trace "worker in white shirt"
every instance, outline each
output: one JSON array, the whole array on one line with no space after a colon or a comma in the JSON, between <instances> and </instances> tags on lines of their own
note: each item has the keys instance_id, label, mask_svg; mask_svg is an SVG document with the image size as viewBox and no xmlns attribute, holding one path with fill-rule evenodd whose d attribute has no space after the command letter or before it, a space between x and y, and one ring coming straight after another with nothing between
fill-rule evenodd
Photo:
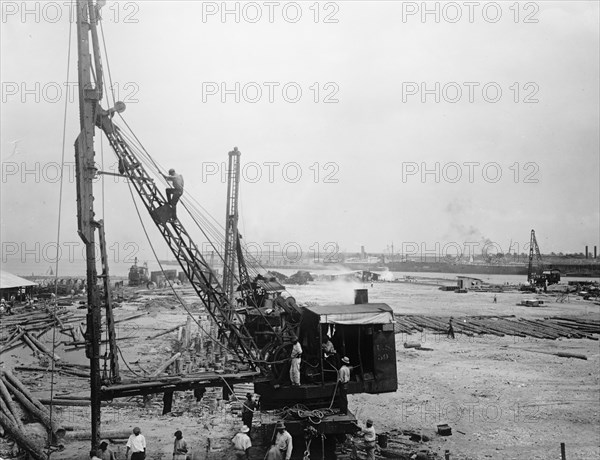
<instances>
[{"instance_id":1,"label":"worker in white shirt","mask_svg":"<svg viewBox=\"0 0 600 460\"><path fill-rule=\"evenodd\" d=\"M245 425L243 425L238 433L234 437L232 440L233 446L234 444L235 454L237 459L250 460L249 450L252 445L251 440L247 433L251 430Z\"/></svg>"},{"instance_id":2,"label":"worker in white shirt","mask_svg":"<svg viewBox=\"0 0 600 460\"><path fill-rule=\"evenodd\" d=\"M141 433L140 427L136 427L133 429L133 433L129 438L126 445L126 459L130 450L132 452L130 460L144 460L146 456L146 442L145 438Z\"/></svg>"},{"instance_id":3,"label":"worker in white shirt","mask_svg":"<svg viewBox=\"0 0 600 460\"><path fill-rule=\"evenodd\" d=\"M296 336L292 336L291 339L293 346L291 353L290 378L291 382L293 386L300 386L300 368L302 352L302 348Z\"/></svg>"},{"instance_id":4,"label":"worker in white shirt","mask_svg":"<svg viewBox=\"0 0 600 460\"><path fill-rule=\"evenodd\" d=\"M365 450L367 455L366 460L375 460L376 439L376 435L372 420L368 419L366 422L366 427L362 429L362 434L364 437Z\"/></svg>"},{"instance_id":5,"label":"worker in white shirt","mask_svg":"<svg viewBox=\"0 0 600 460\"><path fill-rule=\"evenodd\" d=\"M338 382L339 402L341 415L342 414L346 415L348 411L347 388L348 383L350 380L350 367L348 366L350 362L348 357L343 357L341 361L343 363L341 367L338 371Z\"/></svg>"}]
</instances>

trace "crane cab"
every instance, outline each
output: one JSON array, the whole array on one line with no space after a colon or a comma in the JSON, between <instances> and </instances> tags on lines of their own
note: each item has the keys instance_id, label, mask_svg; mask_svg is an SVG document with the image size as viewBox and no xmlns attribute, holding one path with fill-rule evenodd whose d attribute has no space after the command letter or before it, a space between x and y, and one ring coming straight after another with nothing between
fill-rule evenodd
<instances>
[{"instance_id":1,"label":"crane cab","mask_svg":"<svg viewBox=\"0 0 600 460\"><path fill-rule=\"evenodd\" d=\"M351 379L348 385L348 393L374 393L395 392L397 387L396 353L393 310L386 303L365 303L359 304L301 307L302 315L296 334L302 347L301 387L290 386L289 377L289 363L279 366L274 373L274 380L255 382L255 391L261 395L262 408L276 408L300 402L308 407L323 407L324 403L329 404L334 395L341 358L345 356L349 358L351 369ZM288 343L281 346L276 361L281 361L288 356L292 344ZM334 354L324 352L323 347L329 338L335 349Z\"/></svg>"}]
</instances>

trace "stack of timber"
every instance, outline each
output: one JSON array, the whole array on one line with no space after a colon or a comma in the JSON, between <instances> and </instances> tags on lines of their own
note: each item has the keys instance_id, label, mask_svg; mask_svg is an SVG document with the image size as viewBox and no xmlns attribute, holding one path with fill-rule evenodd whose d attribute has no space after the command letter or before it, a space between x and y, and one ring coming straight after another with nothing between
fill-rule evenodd
<instances>
[{"instance_id":1,"label":"stack of timber","mask_svg":"<svg viewBox=\"0 0 600 460\"><path fill-rule=\"evenodd\" d=\"M550 317L542 319L531 320L520 318L516 318L513 314L504 316L469 316L453 318L453 326L454 332L469 336L489 334L501 337L505 335L523 337L532 337L545 339L572 338L584 338L594 340L599 340L600 328L600 321L592 319L577 317ZM396 315L395 332L411 334L417 331L431 330L441 334L448 331L450 317L415 315Z\"/></svg>"},{"instance_id":2,"label":"stack of timber","mask_svg":"<svg viewBox=\"0 0 600 460\"><path fill-rule=\"evenodd\" d=\"M57 419L51 415L50 411L8 370L1 370L0 375L0 424L6 433L17 442L17 444L35 460L45 460L47 457L40 447L34 443L25 433L23 419L34 420L44 425L53 436L52 442L56 442L64 437L66 431Z\"/></svg>"},{"instance_id":3,"label":"stack of timber","mask_svg":"<svg viewBox=\"0 0 600 460\"><path fill-rule=\"evenodd\" d=\"M11 315L4 315L2 318L2 324L0 340L0 354L1 354L23 345L30 347L35 354L44 354L57 361L57 357L39 341L40 337L53 328L56 327L59 332L71 338L71 340L78 340L81 334L79 330L68 323L80 322L83 317L72 312L68 312L63 308L57 308L45 306L41 309L32 311L27 307L23 307Z\"/></svg>"}]
</instances>

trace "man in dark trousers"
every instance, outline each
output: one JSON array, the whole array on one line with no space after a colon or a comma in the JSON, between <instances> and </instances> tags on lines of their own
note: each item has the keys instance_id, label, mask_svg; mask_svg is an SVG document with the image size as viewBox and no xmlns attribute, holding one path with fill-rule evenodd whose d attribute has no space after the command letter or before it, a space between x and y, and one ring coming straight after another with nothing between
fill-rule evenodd
<instances>
[{"instance_id":1,"label":"man in dark trousers","mask_svg":"<svg viewBox=\"0 0 600 460\"><path fill-rule=\"evenodd\" d=\"M339 402L341 415L342 414L346 415L348 411L347 388L348 383L350 380L350 367L348 366L350 362L348 357L343 357L341 360L343 364L342 365L338 372L338 382Z\"/></svg>"},{"instance_id":2,"label":"man in dark trousers","mask_svg":"<svg viewBox=\"0 0 600 460\"><path fill-rule=\"evenodd\" d=\"M184 186L184 180L182 175L176 174L175 169L169 169L169 176L163 175L163 176L167 181L172 183L174 187L166 189L167 200L169 205L173 208L173 218L176 219L176 205L179 200L183 194Z\"/></svg>"},{"instance_id":3,"label":"man in dark trousers","mask_svg":"<svg viewBox=\"0 0 600 460\"><path fill-rule=\"evenodd\" d=\"M450 317L449 321L449 325L447 334L447 338L450 338L455 339L454 331L453 326L453 317Z\"/></svg>"},{"instance_id":4,"label":"man in dark trousers","mask_svg":"<svg viewBox=\"0 0 600 460\"><path fill-rule=\"evenodd\" d=\"M252 428L253 414L256 409L257 404L254 400L252 393L246 393L246 399L242 405L242 423L246 426L251 430Z\"/></svg>"},{"instance_id":5,"label":"man in dark trousers","mask_svg":"<svg viewBox=\"0 0 600 460\"><path fill-rule=\"evenodd\" d=\"M126 451L125 455L126 459L130 451L132 452L130 460L145 460L146 456L146 442L145 438L141 433L140 427L135 427L133 430L133 434L129 436L128 441L126 445Z\"/></svg>"}]
</instances>

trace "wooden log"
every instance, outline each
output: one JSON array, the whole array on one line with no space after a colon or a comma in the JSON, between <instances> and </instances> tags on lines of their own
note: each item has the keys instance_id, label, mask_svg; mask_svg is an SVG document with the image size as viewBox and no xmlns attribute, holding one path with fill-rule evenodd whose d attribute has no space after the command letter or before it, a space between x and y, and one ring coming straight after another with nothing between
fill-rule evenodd
<instances>
[{"instance_id":1,"label":"wooden log","mask_svg":"<svg viewBox=\"0 0 600 460\"><path fill-rule=\"evenodd\" d=\"M25 333L21 338L25 343L33 352L36 355L41 352L31 341L27 335Z\"/></svg>"},{"instance_id":2,"label":"wooden log","mask_svg":"<svg viewBox=\"0 0 600 460\"><path fill-rule=\"evenodd\" d=\"M59 439L63 437L65 433L64 429L56 420L51 418L44 406L42 410L38 407L20 391L9 382L5 380L5 384L26 410L33 416L43 424L46 428L50 429L57 439ZM37 403L41 405L41 403L36 399Z\"/></svg>"},{"instance_id":3,"label":"wooden log","mask_svg":"<svg viewBox=\"0 0 600 460\"><path fill-rule=\"evenodd\" d=\"M191 329L192 325L191 318L189 315L187 318L185 329L185 335L184 340L183 347L186 351L188 349L190 345L191 333Z\"/></svg>"},{"instance_id":4,"label":"wooden log","mask_svg":"<svg viewBox=\"0 0 600 460\"><path fill-rule=\"evenodd\" d=\"M20 420L14 416L14 415L8 407L5 402L4 398L0 396L0 412L5 414L10 421L16 426L20 427L19 428L19 429L23 429L22 423L19 425Z\"/></svg>"},{"instance_id":5,"label":"wooden log","mask_svg":"<svg viewBox=\"0 0 600 460\"><path fill-rule=\"evenodd\" d=\"M18 428L22 429L23 427L22 423L19 417L19 413L17 412L16 408L13 403L12 398L9 393L8 390L0 378L0 395L1 393L0 400L4 400L8 410L14 419L16 424Z\"/></svg>"},{"instance_id":6,"label":"wooden log","mask_svg":"<svg viewBox=\"0 0 600 460\"><path fill-rule=\"evenodd\" d=\"M55 367L55 372L76 376L84 378L89 378L91 373L78 370L68 368L64 368L60 366ZM52 372L52 370L48 368L33 366L17 366L13 369L19 371L44 372Z\"/></svg>"},{"instance_id":7,"label":"wooden log","mask_svg":"<svg viewBox=\"0 0 600 460\"><path fill-rule=\"evenodd\" d=\"M19 334L18 339L13 342L12 344L8 345L8 344L3 347L0 351L0 355L1 354L5 353L15 348L17 348L24 345L24 343L22 339L23 335L24 334Z\"/></svg>"},{"instance_id":8,"label":"wooden log","mask_svg":"<svg viewBox=\"0 0 600 460\"><path fill-rule=\"evenodd\" d=\"M9 370L5 369L0 372L0 379L4 378L4 383L10 383L26 396L29 400L41 410L45 410L44 406L40 403L38 399L23 385L21 381L17 378L9 371Z\"/></svg>"},{"instance_id":9,"label":"wooden log","mask_svg":"<svg viewBox=\"0 0 600 460\"><path fill-rule=\"evenodd\" d=\"M121 319L119 319L114 321L115 324L131 320L139 317L148 315L148 312L145 312L137 314Z\"/></svg>"},{"instance_id":10,"label":"wooden log","mask_svg":"<svg viewBox=\"0 0 600 460\"><path fill-rule=\"evenodd\" d=\"M168 367L170 365L181 356L181 352L178 352L169 359L162 364L151 376L153 379L161 375Z\"/></svg>"},{"instance_id":11,"label":"wooden log","mask_svg":"<svg viewBox=\"0 0 600 460\"><path fill-rule=\"evenodd\" d=\"M517 349L530 352L551 355L561 357L571 358L575 358L584 360L588 360L586 355L567 352L554 352L548 351L534 350L522 348L518 348L512 347L515 349Z\"/></svg>"},{"instance_id":12,"label":"wooden log","mask_svg":"<svg viewBox=\"0 0 600 460\"><path fill-rule=\"evenodd\" d=\"M178 325L167 330L154 335L147 338L147 340L151 340L174 331L177 330L185 324L181 324L183 325Z\"/></svg>"},{"instance_id":13,"label":"wooden log","mask_svg":"<svg viewBox=\"0 0 600 460\"><path fill-rule=\"evenodd\" d=\"M12 338L8 341L7 342L0 351L0 353L4 352L9 346L20 340L20 339L24 333L24 331L20 331L15 334L13 334Z\"/></svg>"},{"instance_id":14,"label":"wooden log","mask_svg":"<svg viewBox=\"0 0 600 460\"><path fill-rule=\"evenodd\" d=\"M62 359L57 355L52 353L52 351L50 350L43 344L30 334L26 332L26 336L31 340L34 345L44 353L56 361L60 361Z\"/></svg>"},{"instance_id":15,"label":"wooden log","mask_svg":"<svg viewBox=\"0 0 600 460\"><path fill-rule=\"evenodd\" d=\"M20 447L27 451L34 460L47 460L47 457L43 451L39 450L39 448L32 443L28 439L19 428L12 423L9 418L2 413L0 413L0 423L6 432L18 443Z\"/></svg>"},{"instance_id":16,"label":"wooden log","mask_svg":"<svg viewBox=\"0 0 600 460\"><path fill-rule=\"evenodd\" d=\"M49 331L55 326L51 325L43 329L37 334L35 338L38 339L43 335Z\"/></svg>"},{"instance_id":17,"label":"wooden log","mask_svg":"<svg viewBox=\"0 0 600 460\"><path fill-rule=\"evenodd\" d=\"M399 460L397 459L410 458L412 453L412 449L399 449L388 447L384 449L380 447L379 455L384 458L394 459Z\"/></svg>"},{"instance_id":18,"label":"wooden log","mask_svg":"<svg viewBox=\"0 0 600 460\"><path fill-rule=\"evenodd\" d=\"M76 400L64 399L64 397L53 399L52 400L46 399L41 399L40 402L45 405L62 406L69 406L90 407L91 404L89 400ZM102 401L101 407L126 407L131 408L136 406L135 404L131 403L113 401L113 402Z\"/></svg>"},{"instance_id":19,"label":"wooden log","mask_svg":"<svg viewBox=\"0 0 600 460\"><path fill-rule=\"evenodd\" d=\"M554 354L560 357L575 358L585 360L587 360L587 356L582 354L571 353L565 352L558 352Z\"/></svg>"},{"instance_id":20,"label":"wooden log","mask_svg":"<svg viewBox=\"0 0 600 460\"><path fill-rule=\"evenodd\" d=\"M132 433L130 429L125 430L121 430L103 431L100 433L100 437L106 439L112 440L117 439L127 439ZM91 440L91 432L87 431L73 431L71 432L67 432L64 439L67 440Z\"/></svg>"}]
</instances>

